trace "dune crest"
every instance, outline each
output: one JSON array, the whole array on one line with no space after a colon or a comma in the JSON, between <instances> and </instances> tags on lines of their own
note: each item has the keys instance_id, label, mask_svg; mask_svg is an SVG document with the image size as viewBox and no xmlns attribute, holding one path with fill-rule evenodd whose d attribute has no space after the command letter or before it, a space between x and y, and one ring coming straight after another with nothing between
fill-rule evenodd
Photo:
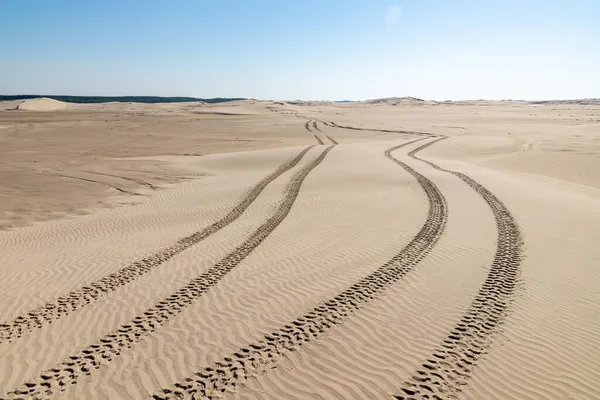
<instances>
[{"instance_id":1,"label":"dune crest","mask_svg":"<svg viewBox=\"0 0 600 400\"><path fill-rule=\"evenodd\" d=\"M30 111L54 111L67 109L67 105L66 103L48 98L36 98L23 101L22 103L18 104L16 108L19 110Z\"/></svg>"}]
</instances>

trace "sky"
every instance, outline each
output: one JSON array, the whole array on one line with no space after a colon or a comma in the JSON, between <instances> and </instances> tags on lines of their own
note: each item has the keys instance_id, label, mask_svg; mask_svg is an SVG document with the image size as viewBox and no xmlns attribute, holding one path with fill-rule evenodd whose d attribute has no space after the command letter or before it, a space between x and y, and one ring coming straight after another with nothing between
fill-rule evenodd
<instances>
[{"instance_id":1,"label":"sky","mask_svg":"<svg viewBox=\"0 0 600 400\"><path fill-rule=\"evenodd\" d=\"M488 99L563 99L600 97L600 0L391 0L111 0L93 1L71 0L39 0L13 1L3 0L0 5L0 94L136 95L215 97L243 97L260 99L349 100L410 96L433 100Z\"/></svg>"}]
</instances>

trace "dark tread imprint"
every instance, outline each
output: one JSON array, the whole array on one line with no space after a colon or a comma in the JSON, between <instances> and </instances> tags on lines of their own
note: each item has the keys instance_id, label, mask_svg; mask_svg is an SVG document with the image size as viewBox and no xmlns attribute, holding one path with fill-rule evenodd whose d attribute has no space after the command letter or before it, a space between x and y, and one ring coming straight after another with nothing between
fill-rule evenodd
<instances>
[{"instance_id":1,"label":"dark tread imprint","mask_svg":"<svg viewBox=\"0 0 600 400\"><path fill-rule=\"evenodd\" d=\"M344 129L363 131L383 132L388 133L395 133L404 134L417 135L431 137L435 137L440 136L435 134L425 132L411 131L399 130L381 129L371 128L367 128L348 126L339 125L334 122L330 121L321 121L324 125L337 128Z\"/></svg>"},{"instance_id":2,"label":"dark tread imprint","mask_svg":"<svg viewBox=\"0 0 600 400\"><path fill-rule=\"evenodd\" d=\"M395 162L413 176L424 190L428 200L429 208L426 221L414 238L390 260L376 270L331 299L323 302L309 312L270 334L265 335L263 339L244 347L227 357L183 380L153 395L153 399L206 398L232 390L251 376L270 368L274 368L279 360L288 352L297 350L302 346L326 334L329 329L344 322L349 316L367 305L394 283L410 272L433 247L441 236L447 222L447 207L445 198L433 182L410 167L390 155L392 151L422 139L418 139L391 148L385 152L386 157Z\"/></svg>"},{"instance_id":3,"label":"dark tread imprint","mask_svg":"<svg viewBox=\"0 0 600 400\"><path fill-rule=\"evenodd\" d=\"M38 398L58 393L70 385L76 384L78 379L98 369L127 348L138 342L179 314L218 282L229 272L243 261L288 215L299 193L301 185L308 174L323 161L326 156L335 146L329 146L317 157L298 171L290 180L279 203L277 210L239 246L212 267L180 289L111 333L104 336L97 342L79 351L51 369L44 372L34 379L23 384L8 395L22 398Z\"/></svg>"},{"instance_id":4,"label":"dark tread imprint","mask_svg":"<svg viewBox=\"0 0 600 400\"><path fill-rule=\"evenodd\" d=\"M313 128L324 134L323 135L333 144L339 144L336 140L331 137L323 132L317 125L317 122L321 122L321 123L325 124L325 122L318 120L313 120Z\"/></svg>"},{"instance_id":5,"label":"dark tread imprint","mask_svg":"<svg viewBox=\"0 0 600 400\"><path fill-rule=\"evenodd\" d=\"M326 134L323 135L327 137L327 139L333 144L337 144L335 145L340 144L337 141L328 135Z\"/></svg>"},{"instance_id":6,"label":"dark tread imprint","mask_svg":"<svg viewBox=\"0 0 600 400\"><path fill-rule=\"evenodd\" d=\"M47 303L42 306L17 317L12 322L0 324L0 343L10 341L20 337L24 334L67 315L72 312L84 307L102 296L130 282L190 247L194 245L228 225L240 217L250 204L255 200L268 184L296 165L313 146L309 146L301 151L297 156L281 165L272 173L264 178L248 191L242 200L223 218L204 229L179 240L174 244L143 259L135 262L120 270Z\"/></svg>"},{"instance_id":7,"label":"dark tread imprint","mask_svg":"<svg viewBox=\"0 0 600 400\"><path fill-rule=\"evenodd\" d=\"M504 320L516 288L523 254L523 239L516 221L502 202L492 193L476 181L462 173L442 168L429 161L418 159L438 170L453 174L462 180L483 197L493 212L497 226L498 234L496 253L486 280L479 290L469 308L438 348L407 381L400 388L402 393L394 396L395 399L442 399L454 396L466 384L472 371L480 357L488 351L493 335Z\"/></svg>"},{"instance_id":8,"label":"dark tread imprint","mask_svg":"<svg viewBox=\"0 0 600 400\"><path fill-rule=\"evenodd\" d=\"M317 126L317 122L320 122L317 120L313 120L312 123L313 128L318 131L321 132L322 132L320 128Z\"/></svg>"},{"instance_id":9,"label":"dark tread imprint","mask_svg":"<svg viewBox=\"0 0 600 400\"><path fill-rule=\"evenodd\" d=\"M311 124L312 120L308 120L308 122L307 120L304 126L307 131L312 133L313 132L310 127L310 122Z\"/></svg>"},{"instance_id":10,"label":"dark tread imprint","mask_svg":"<svg viewBox=\"0 0 600 400\"><path fill-rule=\"evenodd\" d=\"M282 114L283 115L293 115L301 119L307 119L304 126L307 131L313 133L314 138L316 139L319 145L325 145L324 141L318 135L314 134L314 130L322 133L331 143L335 145L339 144L336 140L325 134L317 125L318 121L322 123L329 126L334 126L338 128L351 129L359 129L361 128L345 127L339 126L332 122L329 123L325 121L309 119L303 115L294 110L290 110L286 112L283 110L278 110L273 107L267 107L270 111ZM401 131L404 133L411 133L407 132ZM418 134L423 134L421 133L415 133Z\"/></svg>"},{"instance_id":11,"label":"dark tread imprint","mask_svg":"<svg viewBox=\"0 0 600 400\"><path fill-rule=\"evenodd\" d=\"M318 131L321 132L321 131L316 125L316 121L312 120L308 120L305 124L305 129L313 134L313 136L316 140L319 145L323 145L325 144L323 140L316 134L314 132L311 128L311 126ZM332 140L328 137L332 144L338 144L336 141Z\"/></svg>"}]
</instances>

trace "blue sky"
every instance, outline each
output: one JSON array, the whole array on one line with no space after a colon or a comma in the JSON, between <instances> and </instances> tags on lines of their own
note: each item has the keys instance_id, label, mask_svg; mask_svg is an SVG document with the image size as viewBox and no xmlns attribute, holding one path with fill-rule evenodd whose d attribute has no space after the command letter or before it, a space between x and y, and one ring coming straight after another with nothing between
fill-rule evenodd
<instances>
[{"instance_id":1,"label":"blue sky","mask_svg":"<svg viewBox=\"0 0 600 400\"><path fill-rule=\"evenodd\" d=\"M6 1L0 6L0 94L145 95L213 97L251 97L261 99L354 100L393 96L413 96L428 99L538 99L600 97L600 0L415 0L393 1L367 0L105 0L42 0Z\"/></svg>"}]
</instances>

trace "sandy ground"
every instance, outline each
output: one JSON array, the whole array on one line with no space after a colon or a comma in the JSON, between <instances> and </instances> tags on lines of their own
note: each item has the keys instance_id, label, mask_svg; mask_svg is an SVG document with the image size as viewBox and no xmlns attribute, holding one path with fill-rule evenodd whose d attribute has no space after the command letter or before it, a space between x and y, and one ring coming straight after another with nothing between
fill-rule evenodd
<instances>
[{"instance_id":1,"label":"sandy ground","mask_svg":"<svg viewBox=\"0 0 600 400\"><path fill-rule=\"evenodd\" d=\"M39 100L0 103L0 372L0 398L123 399L166 398L315 399L457 398L464 399L600 399L600 157L600 104L491 102L437 103L406 99L350 104L247 101L213 105L195 103L75 105Z\"/></svg>"}]
</instances>

